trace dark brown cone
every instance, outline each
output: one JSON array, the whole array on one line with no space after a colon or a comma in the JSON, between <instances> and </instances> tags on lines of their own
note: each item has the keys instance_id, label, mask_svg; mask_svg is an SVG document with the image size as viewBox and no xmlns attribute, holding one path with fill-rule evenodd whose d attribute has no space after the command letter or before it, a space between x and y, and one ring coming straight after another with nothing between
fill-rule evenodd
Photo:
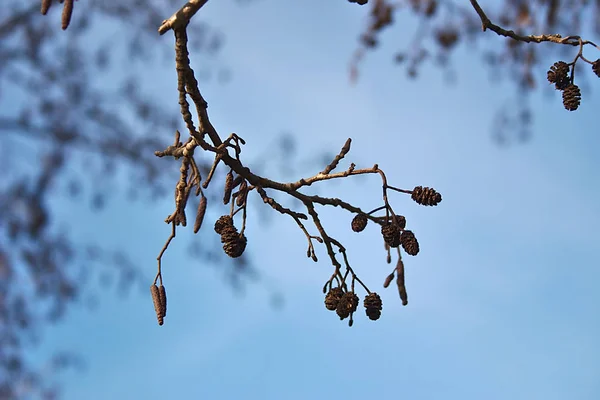
<instances>
[{"instance_id":1,"label":"dark brown cone","mask_svg":"<svg viewBox=\"0 0 600 400\"><path fill-rule=\"evenodd\" d=\"M400 245L400 240L401 230L397 224L389 224L382 226L381 231L384 240L390 247L395 248Z\"/></svg>"},{"instance_id":2,"label":"dark brown cone","mask_svg":"<svg viewBox=\"0 0 600 400\"><path fill-rule=\"evenodd\" d=\"M560 81L555 84L555 89L558 90L562 91L566 89L570 84L570 80L568 77L567 79Z\"/></svg>"},{"instance_id":3,"label":"dark brown cone","mask_svg":"<svg viewBox=\"0 0 600 400\"><path fill-rule=\"evenodd\" d=\"M592 63L592 70L596 76L598 76L600 79L600 59L597 59L596 61Z\"/></svg>"},{"instance_id":4,"label":"dark brown cone","mask_svg":"<svg viewBox=\"0 0 600 400\"><path fill-rule=\"evenodd\" d=\"M571 84L564 89L563 94L563 104L566 110L573 111L579 107L581 99L581 93L579 88L576 84Z\"/></svg>"},{"instance_id":5,"label":"dark brown cone","mask_svg":"<svg viewBox=\"0 0 600 400\"><path fill-rule=\"evenodd\" d=\"M563 61L558 61L552 65L547 73L547 80L551 83L555 83L556 90L562 90L566 87L565 82L568 82L569 78L568 76L569 72L569 67L567 63Z\"/></svg>"},{"instance_id":6,"label":"dark brown cone","mask_svg":"<svg viewBox=\"0 0 600 400\"><path fill-rule=\"evenodd\" d=\"M400 215L395 215L395 224L402 230L405 228L406 224L406 219L404 216Z\"/></svg>"},{"instance_id":7,"label":"dark brown cone","mask_svg":"<svg viewBox=\"0 0 600 400\"><path fill-rule=\"evenodd\" d=\"M364 300L364 308L365 306L367 316L372 320L377 320L381 317L382 303L381 299L378 294L373 292L367 295Z\"/></svg>"},{"instance_id":8,"label":"dark brown cone","mask_svg":"<svg viewBox=\"0 0 600 400\"><path fill-rule=\"evenodd\" d=\"M167 300L165 287L163 285L159 286L159 297L161 309L161 314L163 318L166 317L167 307Z\"/></svg>"},{"instance_id":9,"label":"dark brown cone","mask_svg":"<svg viewBox=\"0 0 600 400\"><path fill-rule=\"evenodd\" d=\"M247 239L245 235L236 233L235 236L230 237L227 241L224 242L223 247L224 250L227 255L233 258L237 258L242 255L246 247L247 243Z\"/></svg>"},{"instance_id":10,"label":"dark brown cone","mask_svg":"<svg viewBox=\"0 0 600 400\"><path fill-rule=\"evenodd\" d=\"M331 311L335 311L343 294L343 290L339 287L335 287L330 290L325 297L325 305L327 309Z\"/></svg>"},{"instance_id":11,"label":"dark brown cone","mask_svg":"<svg viewBox=\"0 0 600 400\"><path fill-rule=\"evenodd\" d=\"M162 309L160 300L160 296L158 287L154 284L152 284L150 288L153 302L158 322L159 325L163 325L164 322L162 314Z\"/></svg>"},{"instance_id":12,"label":"dark brown cone","mask_svg":"<svg viewBox=\"0 0 600 400\"><path fill-rule=\"evenodd\" d=\"M352 221L351 225L354 232L360 232L364 230L367 225L368 221L368 219L366 215L361 213L355 216Z\"/></svg>"},{"instance_id":13,"label":"dark brown cone","mask_svg":"<svg viewBox=\"0 0 600 400\"><path fill-rule=\"evenodd\" d=\"M235 241L239 235L238 231L236 227L232 225L228 226L225 226L221 231L221 242L224 243Z\"/></svg>"},{"instance_id":14,"label":"dark brown cone","mask_svg":"<svg viewBox=\"0 0 600 400\"><path fill-rule=\"evenodd\" d=\"M360 5L364 5L368 3L368 0L347 0L351 3L356 3Z\"/></svg>"},{"instance_id":15,"label":"dark brown cone","mask_svg":"<svg viewBox=\"0 0 600 400\"><path fill-rule=\"evenodd\" d=\"M221 234L224 228L229 226L233 226L233 220L231 216L227 215L224 215L220 217L219 218L215 223L214 229L217 234Z\"/></svg>"},{"instance_id":16,"label":"dark brown cone","mask_svg":"<svg viewBox=\"0 0 600 400\"><path fill-rule=\"evenodd\" d=\"M422 186L416 186L412 192L412 199L416 202L421 205L430 206L435 206L440 203L442 199L441 194L435 191L435 189L427 187L423 188Z\"/></svg>"},{"instance_id":17,"label":"dark brown cone","mask_svg":"<svg viewBox=\"0 0 600 400\"><path fill-rule=\"evenodd\" d=\"M400 239L403 248L407 254L414 256L418 254L419 250L419 245L417 240L413 232L409 230L406 230L402 232Z\"/></svg>"},{"instance_id":18,"label":"dark brown cone","mask_svg":"<svg viewBox=\"0 0 600 400\"><path fill-rule=\"evenodd\" d=\"M357 295L352 292L346 292L341 298L336 308L336 312L339 317L342 320L346 318L357 309L358 304L359 300Z\"/></svg>"}]
</instances>

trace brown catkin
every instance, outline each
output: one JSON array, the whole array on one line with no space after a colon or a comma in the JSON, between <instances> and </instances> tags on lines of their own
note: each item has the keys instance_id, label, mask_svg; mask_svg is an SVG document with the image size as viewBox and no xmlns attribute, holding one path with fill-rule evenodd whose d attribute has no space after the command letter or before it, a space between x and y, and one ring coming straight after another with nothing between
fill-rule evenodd
<instances>
[{"instance_id":1,"label":"brown catkin","mask_svg":"<svg viewBox=\"0 0 600 400\"><path fill-rule=\"evenodd\" d=\"M241 207L246 201L248 189L247 181L245 179L241 182L240 186L236 200L236 206Z\"/></svg>"},{"instance_id":2,"label":"brown catkin","mask_svg":"<svg viewBox=\"0 0 600 400\"><path fill-rule=\"evenodd\" d=\"M233 187L233 174L231 170L230 170L226 176L225 184L224 189L224 193L223 202L224 204L228 204L230 200Z\"/></svg>"},{"instance_id":3,"label":"brown catkin","mask_svg":"<svg viewBox=\"0 0 600 400\"><path fill-rule=\"evenodd\" d=\"M393 219L394 222L395 220L395 224L402 230L405 228L406 224L406 219L404 216L400 215L395 215Z\"/></svg>"},{"instance_id":4,"label":"brown catkin","mask_svg":"<svg viewBox=\"0 0 600 400\"><path fill-rule=\"evenodd\" d=\"M387 276L384 282L383 287L385 288L389 287L390 284L393 279L394 279L395 275L393 272Z\"/></svg>"},{"instance_id":5,"label":"brown catkin","mask_svg":"<svg viewBox=\"0 0 600 400\"><path fill-rule=\"evenodd\" d=\"M396 283L398 288L399 295L402 301L403 306L406 306L408 303L407 293L405 285L404 265L401 259L399 259L396 268L397 275L396 279Z\"/></svg>"},{"instance_id":6,"label":"brown catkin","mask_svg":"<svg viewBox=\"0 0 600 400\"><path fill-rule=\"evenodd\" d=\"M163 318L166 317L167 309L167 302L166 291L165 287L161 284L159 288L159 297L160 303L161 315Z\"/></svg>"},{"instance_id":7,"label":"brown catkin","mask_svg":"<svg viewBox=\"0 0 600 400\"><path fill-rule=\"evenodd\" d=\"M351 292L346 292L341 298L336 308L336 312L339 317L342 320L348 317L352 313L356 311L359 302L359 298L355 293Z\"/></svg>"},{"instance_id":8,"label":"brown catkin","mask_svg":"<svg viewBox=\"0 0 600 400\"><path fill-rule=\"evenodd\" d=\"M48 11L51 6L52 2L52 0L42 0L41 3L41 13L42 15L46 15Z\"/></svg>"},{"instance_id":9,"label":"brown catkin","mask_svg":"<svg viewBox=\"0 0 600 400\"><path fill-rule=\"evenodd\" d=\"M206 211L207 203L207 198L204 196L202 196L199 202L199 204L193 231L196 234L200 229L201 228L204 217Z\"/></svg>"},{"instance_id":10,"label":"brown catkin","mask_svg":"<svg viewBox=\"0 0 600 400\"><path fill-rule=\"evenodd\" d=\"M154 307L159 325L163 325L164 321L163 322L162 309L159 291L158 287L154 284L152 284L150 288L152 298Z\"/></svg>"},{"instance_id":11,"label":"brown catkin","mask_svg":"<svg viewBox=\"0 0 600 400\"><path fill-rule=\"evenodd\" d=\"M384 240L390 247L395 248L399 246L401 242L400 243L401 228L396 224L392 224L394 223L382 226L381 231Z\"/></svg>"},{"instance_id":12,"label":"brown catkin","mask_svg":"<svg viewBox=\"0 0 600 400\"><path fill-rule=\"evenodd\" d=\"M70 23L72 15L73 10L73 6L74 0L65 0L64 3L62 15L62 29L65 30L67 29Z\"/></svg>"}]
</instances>

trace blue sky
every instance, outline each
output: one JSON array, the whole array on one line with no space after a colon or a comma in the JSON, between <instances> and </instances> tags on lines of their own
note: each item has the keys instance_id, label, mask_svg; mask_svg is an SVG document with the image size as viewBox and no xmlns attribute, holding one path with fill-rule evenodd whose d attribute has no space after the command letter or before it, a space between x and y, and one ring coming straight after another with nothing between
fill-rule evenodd
<instances>
[{"instance_id":1,"label":"blue sky","mask_svg":"<svg viewBox=\"0 0 600 400\"><path fill-rule=\"evenodd\" d=\"M324 168L310 156L324 152L336 153L349 136L354 145L346 161L365 167L380 163L392 185L410 189L417 185L434 186L445 198L438 208L423 208L401 194L391 198L395 209L406 216L422 247L418 257L405 258L409 306L402 307L395 288L384 290L380 287L389 270L376 227L358 235L349 230L350 216L337 209L321 209L321 216L331 234L347 246L352 265L366 283L383 296L383 317L374 323L359 312L352 329L324 308L321 287L332 271L323 248L318 248L319 264L305 258L305 238L292 220L276 214L266 226L257 213L249 215L247 250L263 276L262 283L248 285L245 296L236 296L224 281L218 265L189 257L185 251L190 232L180 234L163 260L170 307L165 325L158 328L147 290L121 298L111 290L93 312L80 305L61 324L46 331L42 352L58 348L78 351L86 361L86 371L64 374L64 399L318 399L338 396L342 398L473 399L596 399L600 397L600 296L595 286L600 277L597 263L600 185L596 115L599 93L589 73L594 93L585 92L581 108L572 114L564 110L557 93L537 92L531 97L535 118L531 142L502 148L491 140L490 129L496 109L514 94L511 82L491 83L484 63L463 45L454 56L459 84L446 85L442 71L426 65L419 80L410 80L390 61L394 46L414 24L407 18L384 36L388 44L365 59L358 84L349 85L348 63L368 10L341 0L326 3L262 0L245 8L230 2L211 2L198 14L226 33L226 45L213 64L230 66L233 79L225 85L212 81L200 84L213 122L222 135L235 131L248 142L243 154L252 169L282 132L291 132L297 140L298 160L313 160L298 172L305 177ZM132 258L147 266L148 286L155 271L155 258L170 230L162 221L172 208L171 196L156 204L130 203L118 194L100 214L88 214L81 205L82 224L70 227L79 236L111 246L126 245ZM379 206L380 187L375 177L322 185L319 193L348 200L365 208ZM149 96L165 96L165 106L176 106L175 71L167 61L141 71ZM284 294L284 307L274 310L268 301L274 287ZM67 201L58 207L66 214L79 207ZM220 203L211 209L213 217L228 211ZM203 59L192 56L193 67L198 70ZM263 167L264 173L275 177L280 172ZM488 33L490 46L502 42ZM257 208L263 206L257 197L251 197ZM157 39L171 43L171 34ZM205 235L214 235L207 224ZM173 141L165 132L165 144Z\"/></svg>"}]
</instances>

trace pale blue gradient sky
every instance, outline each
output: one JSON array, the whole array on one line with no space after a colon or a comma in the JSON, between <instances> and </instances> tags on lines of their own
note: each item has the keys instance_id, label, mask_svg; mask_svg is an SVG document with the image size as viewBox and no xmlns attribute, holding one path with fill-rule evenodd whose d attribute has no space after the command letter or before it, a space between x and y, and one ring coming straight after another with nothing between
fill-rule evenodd
<instances>
[{"instance_id":1,"label":"pale blue gradient sky","mask_svg":"<svg viewBox=\"0 0 600 400\"><path fill-rule=\"evenodd\" d=\"M232 81L225 85L212 81L201 85L213 123L221 133L236 132L248 141L243 154L251 164L285 130L297 135L299 159L324 151L336 153L349 136L354 146L347 159L365 167L379 162L393 185L410 189L416 185L434 186L445 198L438 208L423 208L400 194L391 200L420 240L421 254L405 259L410 306L402 307L395 289L381 290L382 279L389 273L378 230L372 226L359 236L349 230L350 216L336 209L321 210L330 234L346 244L352 264L366 283L382 294L384 307L382 319L372 323L360 312L352 329L323 307L321 287L332 271L323 248L318 247L319 264L305 258L305 238L291 219L276 215L269 226L262 226L257 213L249 215L248 251L271 286L275 285L285 294L285 307L273 311L264 285L250 285L244 297L234 296L217 269L202 260L191 260L184 251L189 232L179 235L165 257L165 278L170 299L165 327L157 327L148 292L135 292L127 298L104 298L95 313L79 306L62 324L47 331L45 349L63 348L77 351L88 361L86 372L65 374L65 399L319 399L323 398L490 399L600 399L600 295L597 290L600 211L600 189L596 109L600 90L585 94L580 111L565 112L557 95L533 94L535 121L530 143L504 148L493 143L489 132L495 111L512 93L512 83L491 84L482 61L462 46L454 58L458 71L458 85L445 85L443 72L428 65L414 82L390 62L394 46L388 45L366 57L358 84L349 85L348 63L368 10L341 0L331 2L262 0L247 8L228 2L210 2L200 15L226 32L226 45L214 63L232 66ZM83 238L98 239L107 245L126 245L134 258L154 276L156 255L170 231L162 221L172 208L171 196L159 204L129 203L119 194L100 215L81 214L86 223L72 228ZM322 195L344 198L365 208L379 205L380 186L376 178L368 178L321 186ZM175 72L169 62L142 70L149 96L164 97L166 106L176 107ZM386 43L398 43L413 26L406 18L384 36ZM301 171L304 176L324 167L316 164ZM227 212L225 206L213 205L213 216ZM72 213L76 205L64 203L64 213ZM199 70L202 59L192 56L193 67ZM491 36L485 45L500 45L500 40ZM171 34L158 40L172 42ZM173 139L165 131L165 144Z\"/></svg>"}]
</instances>

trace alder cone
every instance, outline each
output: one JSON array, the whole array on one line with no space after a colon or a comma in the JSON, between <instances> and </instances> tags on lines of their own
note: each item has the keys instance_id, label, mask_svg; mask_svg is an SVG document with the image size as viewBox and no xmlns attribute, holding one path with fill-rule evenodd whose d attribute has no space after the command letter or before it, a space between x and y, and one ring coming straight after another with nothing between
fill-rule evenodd
<instances>
[{"instance_id":1,"label":"alder cone","mask_svg":"<svg viewBox=\"0 0 600 400\"><path fill-rule=\"evenodd\" d=\"M409 230L406 230L402 232L400 239L403 248L407 254L414 256L418 255L419 249L419 245L417 240L413 232Z\"/></svg>"},{"instance_id":2,"label":"alder cone","mask_svg":"<svg viewBox=\"0 0 600 400\"><path fill-rule=\"evenodd\" d=\"M574 111L579 107L581 99L581 93L579 88L576 84L571 84L564 89L563 94L563 104L565 108L570 111Z\"/></svg>"},{"instance_id":3,"label":"alder cone","mask_svg":"<svg viewBox=\"0 0 600 400\"><path fill-rule=\"evenodd\" d=\"M214 229L217 234L222 234L223 229L230 226L233 226L233 220L231 216L229 215L224 215L220 217L219 218L215 223Z\"/></svg>"},{"instance_id":4,"label":"alder cone","mask_svg":"<svg viewBox=\"0 0 600 400\"><path fill-rule=\"evenodd\" d=\"M226 254L232 258L236 258L240 257L243 253L246 247L247 243L247 238L242 234L238 234L237 231L234 235L230 235L227 241L224 241L223 248Z\"/></svg>"},{"instance_id":5,"label":"alder cone","mask_svg":"<svg viewBox=\"0 0 600 400\"><path fill-rule=\"evenodd\" d=\"M388 224L381 227L381 232L385 242L391 247L396 248L401 244L400 239L401 231L400 227L396 224Z\"/></svg>"},{"instance_id":6,"label":"alder cone","mask_svg":"<svg viewBox=\"0 0 600 400\"><path fill-rule=\"evenodd\" d=\"M597 59L596 61L592 63L592 70L596 76L598 76L600 79L600 59Z\"/></svg>"},{"instance_id":7,"label":"alder cone","mask_svg":"<svg viewBox=\"0 0 600 400\"><path fill-rule=\"evenodd\" d=\"M351 292L346 292L341 298L336 308L336 312L339 317L342 320L348 317L352 313L356 311L359 301L358 297L355 293Z\"/></svg>"},{"instance_id":8,"label":"alder cone","mask_svg":"<svg viewBox=\"0 0 600 400\"><path fill-rule=\"evenodd\" d=\"M364 306L366 310L366 315L372 320L377 320L381 317L382 303L381 299L378 294L373 292L367 295L364 300Z\"/></svg>"},{"instance_id":9,"label":"alder cone","mask_svg":"<svg viewBox=\"0 0 600 400\"><path fill-rule=\"evenodd\" d=\"M440 195L435 189L427 187L417 186L413 189L411 197L414 201L421 205L430 206L435 206L442 201L441 193Z\"/></svg>"},{"instance_id":10,"label":"alder cone","mask_svg":"<svg viewBox=\"0 0 600 400\"><path fill-rule=\"evenodd\" d=\"M352 221L351 225L354 232L359 232L363 231L366 227L368 222L368 217L364 214L360 213L355 216Z\"/></svg>"},{"instance_id":11,"label":"alder cone","mask_svg":"<svg viewBox=\"0 0 600 400\"><path fill-rule=\"evenodd\" d=\"M339 303L339 302L343 295L343 290L339 287L335 287L330 290L327 294L325 298L325 305L327 309L331 311L335 311Z\"/></svg>"},{"instance_id":12,"label":"alder cone","mask_svg":"<svg viewBox=\"0 0 600 400\"><path fill-rule=\"evenodd\" d=\"M195 234L200 230L205 215L207 204L207 198L203 195L200 200L196 217L193 229L193 231Z\"/></svg>"},{"instance_id":13,"label":"alder cone","mask_svg":"<svg viewBox=\"0 0 600 400\"><path fill-rule=\"evenodd\" d=\"M557 84L557 89L559 89L558 84L568 79L569 67L567 63L563 61L558 61L552 65L547 73L547 80L551 83Z\"/></svg>"}]
</instances>

